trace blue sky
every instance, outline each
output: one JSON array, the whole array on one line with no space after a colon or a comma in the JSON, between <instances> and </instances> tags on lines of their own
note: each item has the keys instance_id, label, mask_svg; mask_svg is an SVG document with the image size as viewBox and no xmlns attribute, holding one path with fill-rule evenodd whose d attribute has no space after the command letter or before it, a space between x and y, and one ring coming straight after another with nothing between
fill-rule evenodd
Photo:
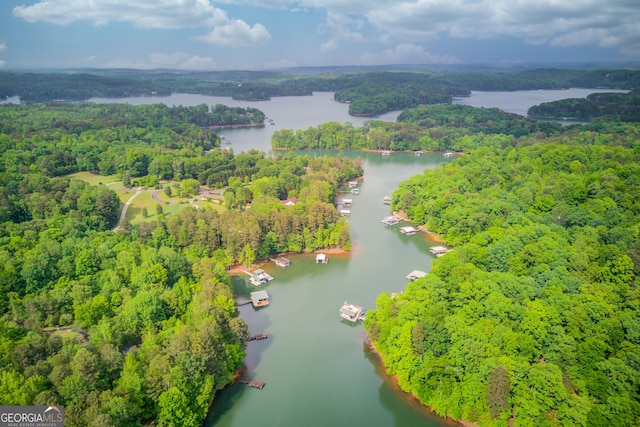
<instances>
[{"instance_id":1,"label":"blue sky","mask_svg":"<svg viewBox=\"0 0 640 427\"><path fill-rule=\"evenodd\" d=\"M188 70L264 69L304 66L347 66L401 64L504 64L524 65L555 62L572 63L622 61L640 61L640 0L273 0L0 0L0 69L62 68L166 68Z\"/></svg>"}]
</instances>

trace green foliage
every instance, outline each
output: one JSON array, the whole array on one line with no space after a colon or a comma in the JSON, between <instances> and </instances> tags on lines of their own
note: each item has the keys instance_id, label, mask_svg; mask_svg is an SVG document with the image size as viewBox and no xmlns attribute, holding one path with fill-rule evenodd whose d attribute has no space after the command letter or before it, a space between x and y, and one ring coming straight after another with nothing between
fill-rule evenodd
<instances>
[{"instance_id":1,"label":"green foliage","mask_svg":"<svg viewBox=\"0 0 640 427\"><path fill-rule=\"evenodd\" d=\"M636 249L640 235L638 163L638 150L606 145L557 144L555 135L547 141L519 148L482 148L452 163L404 181L394 194L392 208L404 207L412 221L442 235L454 251L435 261L428 276L410 283L404 292L392 299L386 293L377 297L376 310L368 313L365 325L388 370L398 378L399 385L441 414L472 421L484 426L525 425L635 425L640 416L638 362L634 355L640 352L636 323L638 316Z\"/></svg>"}]
</instances>

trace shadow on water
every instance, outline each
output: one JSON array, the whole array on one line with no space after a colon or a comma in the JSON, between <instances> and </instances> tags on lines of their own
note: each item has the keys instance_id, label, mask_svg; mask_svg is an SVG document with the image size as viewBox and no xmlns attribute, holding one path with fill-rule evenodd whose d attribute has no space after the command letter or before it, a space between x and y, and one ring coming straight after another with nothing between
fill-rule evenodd
<instances>
[{"instance_id":1,"label":"shadow on water","mask_svg":"<svg viewBox=\"0 0 640 427\"><path fill-rule=\"evenodd\" d=\"M225 388L216 392L212 405L210 406L208 415L203 425L213 425L223 417L228 412L233 408L235 403L241 400L242 396L247 392L249 387L247 385L240 383L233 383Z\"/></svg>"}]
</instances>

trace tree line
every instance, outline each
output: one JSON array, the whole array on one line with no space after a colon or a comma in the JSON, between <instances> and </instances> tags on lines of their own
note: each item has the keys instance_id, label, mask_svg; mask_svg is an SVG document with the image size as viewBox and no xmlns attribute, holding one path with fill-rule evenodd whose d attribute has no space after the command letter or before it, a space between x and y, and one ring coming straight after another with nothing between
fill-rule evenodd
<instances>
[{"instance_id":1,"label":"tree line","mask_svg":"<svg viewBox=\"0 0 640 427\"><path fill-rule=\"evenodd\" d=\"M528 115L532 117L545 118L566 118L587 121L593 121L606 120L611 121L634 122L640 121L640 90L636 88L628 93L596 93L588 95L586 99L580 98L565 99L541 104L529 108Z\"/></svg>"},{"instance_id":2,"label":"tree line","mask_svg":"<svg viewBox=\"0 0 640 427\"><path fill-rule=\"evenodd\" d=\"M275 96L307 96L318 91L336 92L336 99L343 102L350 101L350 113L357 115L374 115L424 104L451 103L451 96L466 96L473 90L501 90L565 89L574 87L593 88L631 89L640 85L640 72L635 70L613 69L565 69L559 68L515 69L463 69L454 67L449 69L399 69L381 70L377 68L345 69L310 69L286 72L248 71L188 72L167 72L124 70L96 70L71 73L63 72L0 72L0 97L19 96L25 102L42 102L58 100L81 101L94 97L165 96L174 93L193 93L216 96L225 96L240 100L267 100Z\"/></svg>"}]
</instances>

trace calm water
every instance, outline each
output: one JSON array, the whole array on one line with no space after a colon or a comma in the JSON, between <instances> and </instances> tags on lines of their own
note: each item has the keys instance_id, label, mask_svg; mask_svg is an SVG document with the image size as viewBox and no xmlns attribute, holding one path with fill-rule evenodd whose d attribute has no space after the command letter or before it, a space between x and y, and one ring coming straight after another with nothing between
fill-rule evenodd
<instances>
[{"instance_id":1,"label":"calm water","mask_svg":"<svg viewBox=\"0 0 640 427\"><path fill-rule=\"evenodd\" d=\"M270 339L248 343L243 379L255 379L267 383L263 390L252 389L243 384L233 385L218 394L205 425L211 427L277 426L281 427L318 426L445 426L451 423L434 415L396 388L365 345L365 333L361 324L354 325L338 319L338 309L345 300L372 310L380 292L400 292L407 283L405 276L414 269L429 271L433 257L427 250L434 244L421 234L408 237L399 232L400 225L386 228L380 220L390 213L388 206L382 204L383 197L391 194L400 181L447 161L441 154L431 154L418 157L408 154L396 154L386 157L373 153L346 152L345 155L362 158L365 171L359 195L347 195L354 200L349 219L354 247L352 254L340 256L331 255L328 265L317 265L313 255L291 256L292 266L280 269L270 262L263 267L276 278L264 286L271 298L271 305L257 310L249 306L240 307L240 313L249 326L252 334L268 333ZM268 152L273 131L284 128L302 129L329 121L350 122L359 127L367 119L348 116L348 105L332 102L332 93L318 93L308 97L284 97L262 102L233 101L229 98L179 94L161 98L94 99L95 102L127 102L133 104L164 103L171 105L225 104L231 106L259 108L276 123L262 127L221 130L237 153L253 148ZM586 96L596 90L573 89L565 91L473 92L471 97L458 99L456 103L497 108L524 115L529 106L561 98ZM235 291L243 298L255 289L243 276L233 279ZM392 112L377 118L395 121L399 112ZM335 155L335 152L315 151L317 155Z\"/></svg>"},{"instance_id":2,"label":"calm water","mask_svg":"<svg viewBox=\"0 0 640 427\"><path fill-rule=\"evenodd\" d=\"M521 91L499 92L472 91L470 97L458 98L454 99L454 103L479 107L484 107L489 108L496 107L508 112L526 116L528 109L532 106L547 102L570 98L586 98L589 94L596 93L612 93L610 92L625 93L629 91L625 90L599 89L591 89L573 88L562 90L531 90Z\"/></svg>"}]
</instances>

